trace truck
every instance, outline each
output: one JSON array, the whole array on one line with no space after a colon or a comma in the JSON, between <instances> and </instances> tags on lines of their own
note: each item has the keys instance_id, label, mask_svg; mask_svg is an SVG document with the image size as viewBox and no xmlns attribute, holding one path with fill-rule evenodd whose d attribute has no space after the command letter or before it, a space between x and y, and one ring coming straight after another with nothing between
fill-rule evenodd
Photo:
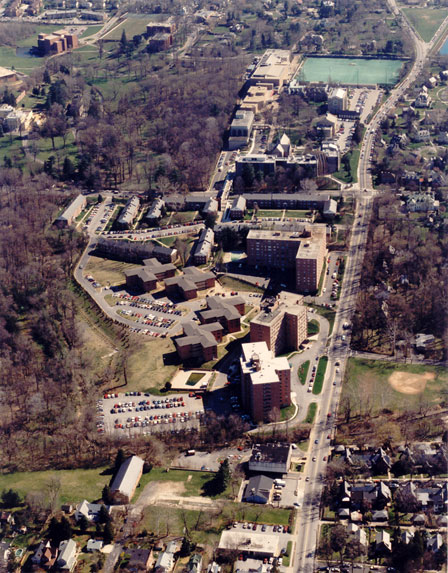
<instances>
[{"instance_id":1,"label":"truck","mask_svg":"<svg viewBox=\"0 0 448 573\"><path fill-rule=\"evenodd\" d=\"M342 328L346 330L350 328L350 323L348 322L344 322L342 326L344 327Z\"/></svg>"},{"instance_id":2,"label":"truck","mask_svg":"<svg viewBox=\"0 0 448 573\"><path fill-rule=\"evenodd\" d=\"M191 456L195 455L196 451L193 449L189 449L191 450L187 450L186 455L187 456Z\"/></svg>"},{"instance_id":3,"label":"truck","mask_svg":"<svg viewBox=\"0 0 448 573\"><path fill-rule=\"evenodd\" d=\"M284 480L280 479L275 479L274 481L274 485L284 487L286 486L286 482Z\"/></svg>"}]
</instances>

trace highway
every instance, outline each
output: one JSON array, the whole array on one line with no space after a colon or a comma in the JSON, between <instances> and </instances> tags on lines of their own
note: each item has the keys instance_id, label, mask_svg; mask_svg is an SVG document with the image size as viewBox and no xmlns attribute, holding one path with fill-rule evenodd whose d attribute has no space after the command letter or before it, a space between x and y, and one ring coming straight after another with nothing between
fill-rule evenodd
<instances>
[{"instance_id":1,"label":"highway","mask_svg":"<svg viewBox=\"0 0 448 573\"><path fill-rule=\"evenodd\" d=\"M446 31L447 20L444 21L430 43L425 43L415 32L404 17L401 22L406 26L415 46L415 59L409 73L390 93L388 98L379 108L367 126L362 143L358 171L357 207L347 260L340 301L336 316L332 337L328 347L328 355L329 359L322 397L311 434L308 460L305 470L305 479L302 483L303 492L299 492L299 497L304 499L298 513L295 551L292 562L293 569L299 573L311 573L314 569L314 561L318 544L319 528L319 508L327 462L330 451L330 438L335 430L335 419L341 392L341 384L347 361L350 355L350 335L346 333L346 340L342 340L343 322L351 322L360 285L360 279L370 217L375 193L372 184L369 168L377 130L381 122L395 107L399 99L416 80L430 51L441 39ZM400 12L394 0L388 0L392 13L399 17Z\"/></svg>"}]
</instances>

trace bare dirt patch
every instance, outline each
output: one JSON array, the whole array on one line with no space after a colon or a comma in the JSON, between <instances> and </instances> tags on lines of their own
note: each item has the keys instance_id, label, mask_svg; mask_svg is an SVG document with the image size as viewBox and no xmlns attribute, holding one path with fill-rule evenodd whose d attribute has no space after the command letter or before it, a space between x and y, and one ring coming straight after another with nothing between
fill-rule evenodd
<instances>
[{"instance_id":1,"label":"bare dirt patch","mask_svg":"<svg viewBox=\"0 0 448 573\"><path fill-rule=\"evenodd\" d=\"M399 371L392 373L388 380L393 389L403 394L414 395L422 393L425 389L427 382L435 378L435 372L426 372L422 374L411 373Z\"/></svg>"}]
</instances>

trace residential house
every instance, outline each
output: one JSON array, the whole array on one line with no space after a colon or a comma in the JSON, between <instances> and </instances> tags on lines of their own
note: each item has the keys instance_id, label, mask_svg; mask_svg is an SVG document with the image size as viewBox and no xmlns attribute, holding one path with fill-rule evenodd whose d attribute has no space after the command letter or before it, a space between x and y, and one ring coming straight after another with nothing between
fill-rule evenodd
<instances>
[{"instance_id":1,"label":"residential house","mask_svg":"<svg viewBox=\"0 0 448 573\"><path fill-rule=\"evenodd\" d=\"M406 529L401 535L401 541L404 545L408 545L412 540L414 536L414 532L412 530Z\"/></svg>"},{"instance_id":2,"label":"residential house","mask_svg":"<svg viewBox=\"0 0 448 573\"><path fill-rule=\"evenodd\" d=\"M42 541L39 545L34 554L31 558L32 564L42 566L40 567L47 569L51 568L55 564L58 554L58 549L52 547L49 541L46 542Z\"/></svg>"},{"instance_id":3,"label":"residential house","mask_svg":"<svg viewBox=\"0 0 448 573\"><path fill-rule=\"evenodd\" d=\"M130 550L130 559L126 568L131 571L149 571L152 566L153 562L153 553L152 549L143 549L139 548Z\"/></svg>"},{"instance_id":4,"label":"residential house","mask_svg":"<svg viewBox=\"0 0 448 573\"><path fill-rule=\"evenodd\" d=\"M103 547L103 540L89 539L86 548L87 552L95 552L100 551Z\"/></svg>"},{"instance_id":5,"label":"residential house","mask_svg":"<svg viewBox=\"0 0 448 573\"><path fill-rule=\"evenodd\" d=\"M103 504L90 503L85 500L77 506L74 516L77 523L83 516L89 521L97 521ZM106 509L108 509L105 505Z\"/></svg>"},{"instance_id":6,"label":"residential house","mask_svg":"<svg viewBox=\"0 0 448 573\"><path fill-rule=\"evenodd\" d=\"M120 229L129 229L137 216L139 210L140 204L140 199L136 196L134 196L128 200L116 222L116 226Z\"/></svg>"},{"instance_id":7,"label":"residential house","mask_svg":"<svg viewBox=\"0 0 448 573\"><path fill-rule=\"evenodd\" d=\"M193 259L195 265L202 265L207 263L211 255L214 242L214 231L210 228L204 228L201 232L196 246L194 250Z\"/></svg>"},{"instance_id":8,"label":"residential house","mask_svg":"<svg viewBox=\"0 0 448 573\"><path fill-rule=\"evenodd\" d=\"M420 526L424 526L426 522L426 516L423 514L417 514L413 516L412 521L413 525Z\"/></svg>"},{"instance_id":9,"label":"residential house","mask_svg":"<svg viewBox=\"0 0 448 573\"><path fill-rule=\"evenodd\" d=\"M381 447L370 460L372 470L374 474L379 475L386 474L390 469L392 464L390 457Z\"/></svg>"},{"instance_id":10,"label":"residential house","mask_svg":"<svg viewBox=\"0 0 448 573\"><path fill-rule=\"evenodd\" d=\"M435 553L441 549L444 543L443 536L439 533L437 533L428 539L427 544L427 549Z\"/></svg>"},{"instance_id":11,"label":"residential house","mask_svg":"<svg viewBox=\"0 0 448 573\"><path fill-rule=\"evenodd\" d=\"M429 108L431 104L431 98L425 86L424 85L421 91L420 91L415 100L414 104L415 108Z\"/></svg>"},{"instance_id":12,"label":"residential house","mask_svg":"<svg viewBox=\"0 0 448 573\"><path fill-rule=\"evenodd\" d=\"M243 501L250 503L265 504L269 502L271 492L273 484L273 480L270 478L262 474L249 478L248 484L246 486L243 496Z\"/></svg>"},{"instance_id":13,"label":"residential house","mask_svg":"<svg viewBox=\"0 0 448 573\"><path fill-rule=\"evenodd\" d=\"M70 539L61 541L59 548L59 552L56 563L57 568L62 570L71 572L74 568L76 564L77 558L77 545L73 539Z\"/></svg>"},{"instance_id":14,"label":"residential house","mask_svg":"<svg viewBox=\"0 0 448 573\"><path fill-rule=\"evenodd\" d=\"M360 528L353 534L355 541L356 541L360 543L363 547L367 547L368 545L368 540L367 535L365 530L361 528Z\"/></svg>"},{"instance_id":15,"label":"residential house","mask_svg":"<svg viewBox=\"0 0 448 573\"><path fill-rule=\"evenodd\" d=\"M372 513L372 517L371 521L374 522L380 522L384 523L388 521L388 514L387 510L377 510Z\"/></svg>"},{"instance_id":16,"label":"residential house","mask_svg":"<svg viewBox=\"0 0 448 573\"><path fill-rule=\"evenodd\" d=\"M165 202L160 198L156 198L151 205L144 219L148 222L148 224L152 226L156 226L161 218L162 218L165 206Z\"/></svg>"},{"instance_id":17,"label":"residential house","mask_svg":"<svg viewBox=\"0 0 448 573\"><path fill-rule=\"evenodd\" d=\"M376 554L387 554L392 551L392 547L390 538L390 534L385 530L381 530L376 533L375 544L375 550Z\"/></svg>"},{"instance_id":18,"label":"residential house","mask_svg":"<svg viewBox=\"0 0 448 573\"><path fill-rule=\"evenodd\" d=\"M210 563L209 564L207 568L207 573L221 573L221 566L219 565L214 561Z\"/></svg>"},{"instance_id":19,"label":"residential house","mask_svg":"<svg viewBox=\"0 0 448 573\"><path fill-rule=\"evenodd\" d=\"M191 555L190 559L187 565L187 572L190 573L201 573L202 567L202 555L196 553L196 554Z\"/></svg>"},{"instance_id":20,"label":"residential house","mask_svg":"<svg viewBox=\"0 0 448 573\"><path fill-rule=\"evenodd\" d=\"M167 549L159 554L155 566L156 572L159 568L163 568L166 573L169 573L174 567L175 561L174 554Z\"/></svg>"}]
</instances>

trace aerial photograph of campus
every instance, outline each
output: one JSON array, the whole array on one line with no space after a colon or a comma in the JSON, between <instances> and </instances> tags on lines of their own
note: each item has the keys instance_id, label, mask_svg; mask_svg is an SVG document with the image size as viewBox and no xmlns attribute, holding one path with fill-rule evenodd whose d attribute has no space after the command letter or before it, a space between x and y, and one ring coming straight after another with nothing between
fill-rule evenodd
<instances>
[{"instance_id":1,"label":"aerial photograph of campus","mask_svg":"<svg viewBox=\"0 0 448 573\"><path fill-rule=\"evenodd\" d=\"M0 0L0 572L119 573L300 573L447 572L448 475L448 0Z\"/></svg>"}]
</instances>

